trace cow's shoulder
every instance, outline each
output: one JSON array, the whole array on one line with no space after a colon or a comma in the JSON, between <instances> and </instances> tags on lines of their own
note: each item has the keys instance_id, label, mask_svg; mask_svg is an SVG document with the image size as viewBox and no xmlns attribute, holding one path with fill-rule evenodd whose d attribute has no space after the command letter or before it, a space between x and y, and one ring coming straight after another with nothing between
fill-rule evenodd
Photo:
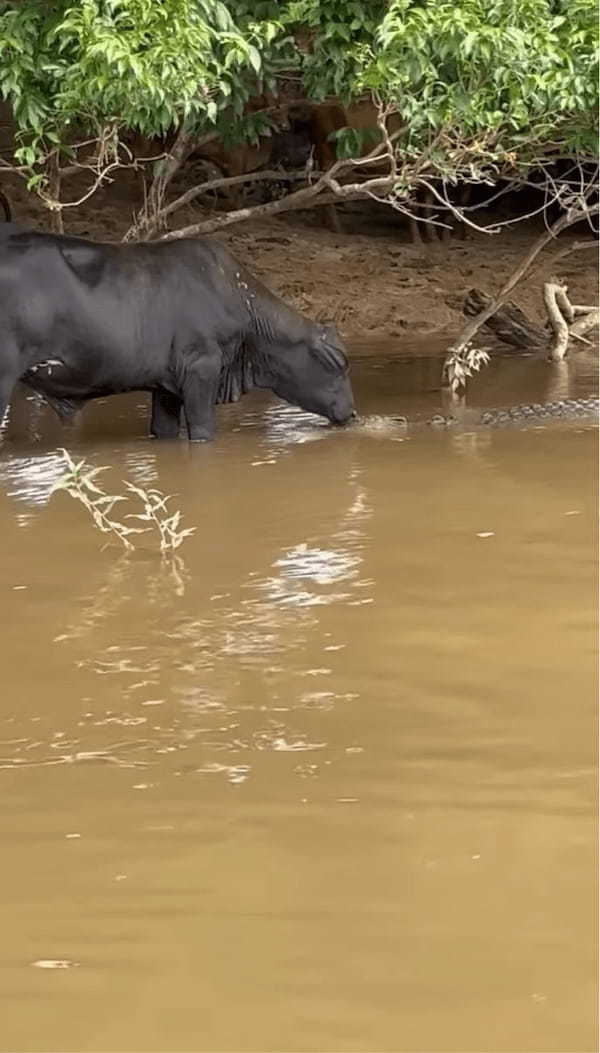
<instances>
[{"instance_id":1,"label":"cow's shoulder","mask_svg":"<svg viewBox=\"0 0 600 1053\"><path fill-rule=\"evenodd\" d=\"M167 242L153 242L158 258L165 269L170 266L176 268L181 267L191 269L198 279L207 281L211 287L220 287L223 293L235 289L241 272L246 269L231 254L225 246L216 239L208 237L179 239Z\"/></svg>"},{"instance_id":2,"label":"cow's shoulder","mask_svg":"<svg viewBox=\"0 0 600 1053\"><path fill-rule=\"evenodd\" d=\"M200 237L196 238L185 238L168 241L161 241L149 243L137 243L141 245L153 244L160 251L168 251L170 255L183 258L192 258L213 262L232 258L227 249L216 239L208 237Z\"/></svg>"},{"instance_id":3,"label":"cow's shoulder","mask_svg":"<svg viewBox=\"0 0 600 1053\"><path fill-rule=\"evenodd\" d=\"M54 255L53 266L58 268L56 272L59 275L61 266L67 269L70 275L88 287L96 287L106 275L111 275L114 269L112 265L118 252L119 246L108 243L91 241L87 239L69 235L39 234L31 247Z\"/></svg>"}]
</instances>

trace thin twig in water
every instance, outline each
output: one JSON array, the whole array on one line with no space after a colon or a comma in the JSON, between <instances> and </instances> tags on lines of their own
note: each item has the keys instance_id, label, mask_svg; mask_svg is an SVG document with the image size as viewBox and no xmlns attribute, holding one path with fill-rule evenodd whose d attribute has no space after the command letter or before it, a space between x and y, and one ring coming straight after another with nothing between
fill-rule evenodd
<instances>
[{"instance_id":1,"label":"thin twig in water","mask_svg":"<svg viewBox=\"0 0 600 1053\"><path fill-rule=\"evenodd\" d=\"M67 467L66 474L53 486L53 491L64 490L83 505L91 515L95 526L102 532L112 534L118 538L127 550L133 550L134 546L128 537L132 534L142 532L140 528L131 527L110 518L113 507L119 502L127 499L121 495L108 495L94 481L101 472L106 471L108 466L92 468L83 460L75 463L66 449L61 450Z\"/></svg>"},{"instance_id":2,"label":"thin twig in water","mask_svg":"<svg viewBox=\"0 0 600 1053\"><path fill-rule=\"evenodd\" d=\"M96 527L102 532L117 537L128 552L135 548L130 535L146 533L154 529L158 531L161 554L172 553L181 545L184 539L194 533L196 528L179 529L182 513L178 510L171 514L167 508L167 503L171 498L154 489L147 491L127 481L125 487L142 502L143 513L128 513L124 519L136 519L149 525L133 527L110 517L115 504L128 500L126 495L109 495L94 482L99 473L107 470L108 466L92 468L83 460L76 463L64 448L62 452L68 471L55 485L52 491L63 490L82 504L90 514Z\"/></svg>"},{"instance_id":3,"label":"thin twig in water","mask_svg":"<svg viewBox=\"0 0 600 1053\"><path fill-rule=\"evenodd\" d=\"M144 506L144 513L128 514L126 518L134 518L151 524L157 529L160 539L160 552L165 553L177 549L182 543L185 538L195 532L196 527L178 530L181 519L181 512L177 511L171 515L168 512L167 503L172 497L163 495L159 490L153 489L147 491L129 482L125 482L127 489L139 497Z\"/></svg>"}]
</instances>

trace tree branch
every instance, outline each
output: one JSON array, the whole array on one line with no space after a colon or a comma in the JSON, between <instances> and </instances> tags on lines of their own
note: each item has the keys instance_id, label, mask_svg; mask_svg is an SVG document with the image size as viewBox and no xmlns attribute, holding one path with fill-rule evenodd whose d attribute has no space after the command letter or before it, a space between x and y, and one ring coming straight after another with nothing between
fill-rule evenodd
<instances>
[{"instance_id":1,"label":"tree branch","mask_svg":"<svg viewBox=\"0 0 600 1053\"><path fill-rule=\"evenodd\" d=\"M166 218L198 197L213 190L225 189L233 186L255 182L291 182L306 179L306 169L290 172L270 170L262 170L237 176L217 178L206 181L189 189L173 201L163 207L157 215L153 218L152 225L140 228L134 223L123 240L132 240L139 236L141 230L146 238L152 238L158 231L162 223Z\"/></svg>"},{"instance_id":2,"label":"tree branch","mask_svg":"<svg viewBox=\"0 0 600 1053\"><path fill-rule=\"evenodd\" d=\"M588 239L590 240L576 241L570 246L564 249L552 258L551 265L553 269L558 262L567 256L574 252L592 248L598 251L598 242L594 239Z\"/></svg>"},{"instance_id":3,"label":"tree branch","mask_svg":"<svg viewBox=\"0 0 600 1053\"><path fill-rule=\"evenodd\" d=\"M340 175L354 168L361 168L385 160L393 143L401 133L401 129L391 135L387 134L383 141L375 145L371 151L362 158L341 158L326 172L322 173L316 182L276 201L252 207L235 210L220 216L163 235L161 240L174 240L206 234L249 219L330 204L340 200L355 200L368 197L376 190L389 193L393 188L396 178L394 166L391 164L393 174L371 179L364 183L341 184L338 179ZM230 177L240 181L242 177ZM220 185L226 185L226 179Z\"/></svg>"},{"instance_id":4,"label":"tree branch","mask_svg":"<svg viewBox=\"0 0 600 1053\"><path fill-rule=\"evenodd\" d=\"M143 230L158 227L160 223L159 216L163 207L166 191L169 184L194 147L195 143L193 134L184 122L180 128L174 143L164 160L155 173L147 198L132 230L136 229L138 234ZM126 237L130 234L128 230Z\"/></svg>"},{"instance_id":5,"label":"tree branch","mask_svg":"<svg viewBox=\"0 0 600 1053\"><path fill-rule=\"evenodd\" d=\"M596 308L592 308L580 317L570 328L570 335L578 339L582 339L584 333L593 328L597 329L600 322L600 311ZM577 309L574 305L574 314L578 313ZM589 341L584 342L589 343Z\"/></svg>"},{"instance_id":6,"label":"tree branch","mask_svg":"<svg viewBox=\"0 0 600 1053\"><path fill-rule=\"evenodd\" d=\"M465 326L458 338L451 346L448 353L452 354L462 350L468 345L479 330L491 316L495 314L499 307L503 305L508 295L524 275L539 254L549 242L555 239L564 229L600 211L600 205L594 205L584 209L572 207L537 239L514 270L491 303Z\"/></svg>"},{"instance_id":7,"label":"tree branch","mask_svg":"<svg viewBox=\"0 0 600 1053\"><path fill-rule=\"evenodd\" d=\"M168 241L208 234L234 224L250 219L331 204L341 200L357 200L369 196L368 186L392 187L389 176L375 179L366 184L361 183L340 185L334 181L329 192L322 188L328 184L322 179L312 186L303 188L281 199L252 207L235 210L207 220L162 235L161 240Z\"/></svg>"},{"instance_id":8,"label":"tree branch","mask_svg":"<svg viewBox=\"0 0 600 1053\"><path fill-rule=\"evenodd\" d=\"M549 320L554 334L548 357L550 361L561 361L566 355L569 338L569 330L567 319L572 320L572 311L566 293L566 287L555 280L544 283L543 292L543 297Z\"/></svg>"}]
</instances>

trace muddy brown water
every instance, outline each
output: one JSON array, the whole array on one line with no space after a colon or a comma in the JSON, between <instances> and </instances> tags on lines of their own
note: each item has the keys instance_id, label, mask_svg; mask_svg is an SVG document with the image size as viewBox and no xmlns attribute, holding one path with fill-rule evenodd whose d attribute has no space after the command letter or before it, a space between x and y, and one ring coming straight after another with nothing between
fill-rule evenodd
<instances>
[{"instance_id":1,"label":"muddy brown water","mask_svg":"<svg viewBox=\"0 0 600 1053\"><path fill-rule=\"evenodd\" d=\"M219 439L209 447L148 441L143 396L123 397L88 407L76 428L66 431L24 394L15 399L0 456L0 583L3 599L0 777L2 824L0 1048L4 1050L180 1051L584 1051L596 1047L596 427L588 421L541 423L539 428L406 435L385 421L393 413L419 417L442 408L437 347L420 345L399 356L397 347L354 347L354 384L365 426L335 431L261 393L220 411ZM111 465L105 482L115 493L123 476L172 494L196 534L183 545L178 566L163 565L144 540L131 559L103 546L82 508L64 494L47 497L61 470L58 446L97 465ZM584 352L556 370L532 359L496 362L470 386L470 404L490 406L589 394L596 389L597 361Z\"/></svg>"}]
</instances>

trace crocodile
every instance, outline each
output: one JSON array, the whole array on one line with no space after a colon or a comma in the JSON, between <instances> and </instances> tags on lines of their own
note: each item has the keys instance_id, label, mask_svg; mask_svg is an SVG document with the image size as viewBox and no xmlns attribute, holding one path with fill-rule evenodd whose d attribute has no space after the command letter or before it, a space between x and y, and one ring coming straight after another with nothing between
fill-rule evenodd
<instances>
[{"instance_id":1,"label":"crocodile","mask_svg":"<svg viewBox=\"0 0 600 1053\"><path fill-rule=\"evenodd\" d=\"M570 398L552 402L518 405L507 409L467 410L461 412L460 416L437 414L425 421L409 421L406 417L394 415L391 419L397 424L408 427L419 424L438 429L474 427L480 426L495 427L534 425L541 421L564 419L596 418L600 417L600 399L596 396L579 398Z\"/></svg>"}]
</instances>

